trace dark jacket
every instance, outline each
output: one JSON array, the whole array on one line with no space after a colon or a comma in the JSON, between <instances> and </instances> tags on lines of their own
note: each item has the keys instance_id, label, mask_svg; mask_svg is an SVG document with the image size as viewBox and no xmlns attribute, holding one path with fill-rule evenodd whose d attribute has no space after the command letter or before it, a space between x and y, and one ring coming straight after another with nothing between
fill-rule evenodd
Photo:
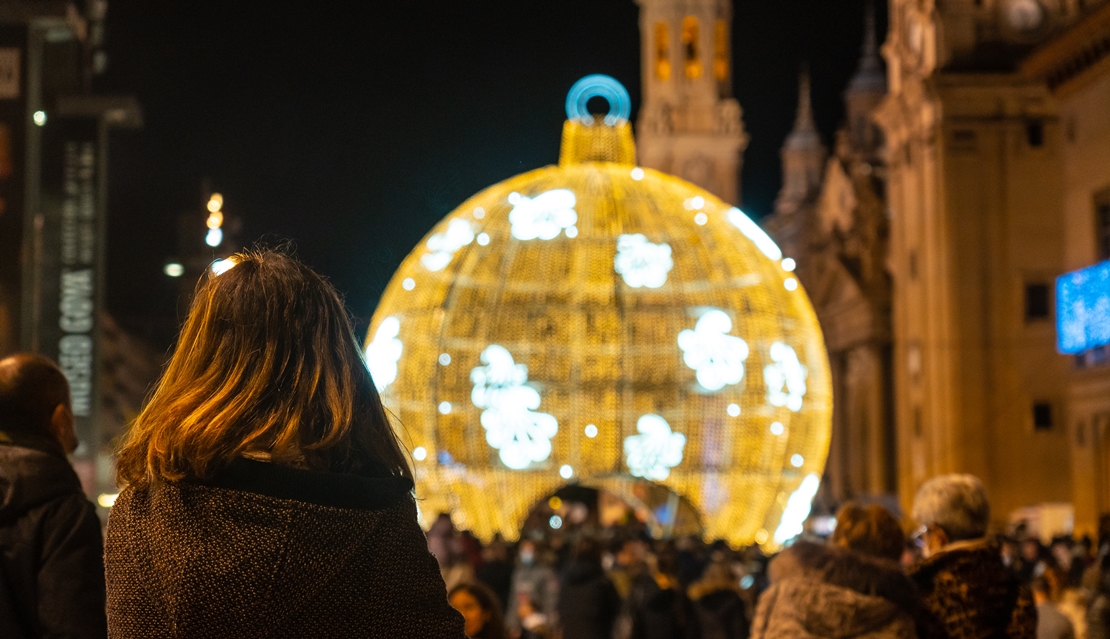
<instances>
[{"instance_id":1,"label":"dark jacket","mask_svg":"<svg viewBox=\"0 0 1110 639\"><path fill-rule=\"evenodd\" d=\"M1004 565L997 545L984 540L958 544L910 567L909 574L920 590L922 610L918 630L923 639L985 639L989 638L1034 639L1036 632L1036 613L1031 594Z\"/></svg>"},{"instance_id":2,"label":"dark jacket","mask_svg":"<svg viewBox=\"0 0 1110 639\"><path fill-rule=\"evenodd\" d=\"M614 621L620 609L621 601L615 588L599 565L576 561L569 565L563 577L558 598L558 616L563 632L563 637L570 639L610 639Z\"/></svg>"},{"instance_id":3,"label":"dark jacket","mask_svg":"<svg viewBox=\"0 0 1110 639\"><path fill-rule=\"evenodd\" d=\"M661 588L653 577L646 575L642 575L634 580L628 599L625 603L631 622L630 639L680 639L685 637L690 613L688 599L677 587Z\"/></svg>"},{"instance_id":4,"label":"dark jacket","mask_svg":"<svg viewBox=\"0 0 1110 639\"><path fill-rule=\"evenodd\" d=\"M804 542L799 542L773 560L769 567L771 585L760 597L752 624L751 639L873 638L896 639L913 639L916 592L913 585L896 564L866 557L844 549Z\"/></svg>"},{"instance_id":5,"label":"dark jacket","mask_svg":"<svg viewBox=\"0 0 1110 639\"><path fill-rule=\"evenodd\" d=\"M85 496L77 476L58 445L47 438L0 432L0 637L16 639L21 637L106 638L105 599L100 522L93 506Z\"/></svg>"},{"instance_id":6,"label":"dark jacket","mask_svg":"<svg viewBox=\"0 0 1110 639\"><path fill-rule=\"evenodd\" d=\"M113 639L295 638L464 638L462 617L448 605L444 583L418 523L411 481L397 477L366 477L309 471L242 459L207 483L163 482L124 489L109 516L106 556L109 631Z\"/></svg>"},{"instance_id":7,"label":"dark jacket","mask_svg":"<svg viewBox=\"0 0 1110 639\"><path fill-rule=\"evenodd\" d=\"M686 636L692 639L748 639L750 626L743 599L734 589L720 589L710 592L691 592L691 617Z\"/></svg>"}]
</instances>

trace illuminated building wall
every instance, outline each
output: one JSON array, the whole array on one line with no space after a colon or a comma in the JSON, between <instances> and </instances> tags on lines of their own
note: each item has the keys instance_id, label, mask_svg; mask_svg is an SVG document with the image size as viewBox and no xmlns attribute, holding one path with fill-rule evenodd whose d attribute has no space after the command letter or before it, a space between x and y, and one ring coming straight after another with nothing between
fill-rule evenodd
<instances>
[{"instance_id":1,"label":"illuminated building wall","mask_svg":"<svg viewBox=\"0 0 1110 639\"><path fill-rule=\"evenodd\" d=\"M962 0L925 7L913 0L890 0L890 31L885 45L890 93L873 115L885 133L890 237L889 263L894 282L893 312L895 397L900 495L907 506L920 483L941 472L971 472L984 479L998 526L1016 509L1047 503L1075 503L1077 531L1094 533L1098 514L1093 508L1098 476L1078 468L1076 447L1090 447L1090 430L1084 436L1067 417L1072 408L1070 360L1057 352L1051 301L1053 279L1068 269L1069 231L1064 212L1071 197L1066 158L1088 143L1092 159L1106 157L1097 132L1105 130L1105 93L1089 93L1092 120L1081 129L1067 113L1067 78L1106 68L1104 41L1110 31L1106 3L1024 0L984 3ZM1084 193L1082 237L1093 248L1091 189ZM1093 161L1086 168L1099 170L1106 162ZM1091 463L1106 464L1105 450ZM1099 509L1110 506L1104 495Z\"/></svg>"},{"instance_id":2,"label":"illuminated building wall","mask_svg":"<svg viewBox=\"0 0 1110 639\"><path fill-rule=\"evenodd\" d=\"M810 303L775 243L740 210L680 179L636 165L625 91L613 80L593 76L571 90L560 164L519 175L475 195L440 222L405 260L386 289L367 336L366 360L386 404L399 419L403 440L411 444L422 514L449 511L457 524L488 540L496 531L514 539L525 516L537 502L571 480L623 494L633 482L653 481L684 497L698 510L706 537L773 546L799 532L823 469L828 448L832 395L824 342ZM585 111L586 98L602 93L614 107L609 117L596 121Z\"/></svg>"}]
</instances>

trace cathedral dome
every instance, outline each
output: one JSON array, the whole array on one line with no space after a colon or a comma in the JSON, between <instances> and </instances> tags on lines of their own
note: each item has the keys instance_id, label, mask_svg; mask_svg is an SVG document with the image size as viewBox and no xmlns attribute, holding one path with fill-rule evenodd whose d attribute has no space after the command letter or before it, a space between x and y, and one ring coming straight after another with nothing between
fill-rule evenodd
<instances>
[{"instance_id":1,"label":"cathedral dome","mask_svg":"<svg viewBox=\"0 0 1110 639\"><path fill-rule=\"evenodd\" d=\"M542 500L569 482L598 487L632 499L634 485L661 485L697 510L704 537L775 547L800 531L824 467L830 437L832 398L826 350L813 308L776 244L740 210L677 178L635 165L627 92L613 79L594 75L576 84L569 97L560 163L519 175L476 194L443 219L403 262L386 289L367 334L366 360L404 441L411 448L421 513L449 512L456 523L488 541L496 532L515 540L526 515ZM604 120L590 116L584 104L593 95L605 96L612 108Z\"/></svg>"}]
</instances>

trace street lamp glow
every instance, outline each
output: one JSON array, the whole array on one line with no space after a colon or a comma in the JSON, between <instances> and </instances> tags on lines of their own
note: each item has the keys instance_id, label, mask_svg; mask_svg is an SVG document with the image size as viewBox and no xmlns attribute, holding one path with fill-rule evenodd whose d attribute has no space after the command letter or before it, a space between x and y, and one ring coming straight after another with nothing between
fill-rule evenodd
<instances>
[{"instance_id":1,"label":"street lamp glow","mask_svg":"<svg viewBox=\"0 0 1110 639\"><path fill-rule=\"evenodd\" d=\"M207 209L212 213L216 213L222 209L223 201L223 196L219 193L213 193L210 198L207 204Z\"/></svg>"},{"instance_id":2,"label":"street lamp glow","mask_svg":"<svg viewBox=\"0 0 1110 639\"><path fill-rule=\"evenodd\" d=\"M165 275L175 278L180 277L184 274L184 268L182 264L175 262L165 264L164 271Z\"/></svg>"},{"instance_id":3,"label":"street lamp glow","mask_svg":"<svg viewBox=\"0 0 1110 639\"><path fill-rule=\"evenodd\" d=\"M598 429L596 425L592 424L589 424L585 427L584 432L587 438L596 438L598 434Z\"/></svg>"},{"instance_id":4,"label":"street lamp glow","mask_svg":"<svg viewBox=\"0 0 1110 639\"><path fill-rule=\"evenodd\" d=\"M796 261L792 258L787 257L782 260L781 265L784 270L788 272L793 272L796 267Z\"/></svg>"},{"instance_id":5,"label":"street lamp glow","mask_svg":"<svg viewBox=\"0 0 1110 639\"><path fill-rule=\"evenodd\" d=\"M427 457L427 452L426 448L422 447L418 447L413 450L413 458L417 461L424 461Z\"/></svg>"},{"instance_id":6,"label":"street lamp glow","mask_svg":"<svg viewBox=\"0 0 1110 639\"><path fill-rule=\"evenodd\" d=\"M573 468L569 465L564 465L560 467L559 475L564 479L569 479L573 476L574 472Z\"/></svg>"},{"instance_id":7,"label":"street lamp glow","mask_svg":"<svg viewBox=\"0 0 1110 639\"><path fill-rule=\"evenodd\" d=\"M215 228L213 229L209 229L206 235L205 240L206 244L211 247L217 247L223 242L223 231L219 228Z\"/></svg>"},{"instance_id":8,"label":"street lamp glow","mask_svg":"<svg viewBox=\"0 0 1110 639\"><path fill-rule=\"evenodd\" d=\"M32 117L34 122L37 126L41 127L45 125L47 121L47 116L46 112L42 110L37 110L39 111L35 111Z\"/></svg>"},{"instance_id":9,"label":"street lamp glow","mask_svg":"<svg viewBox=\"0 0 1110 639\"><path fill-rule=\"evenodd\" d=\"M207 219L206 224L209 229L217 229L222 226L224 219L222 212L218 211L211 213Z\"/></svg>"},{"instance_id":10,"label":"street lamp glow","mask_svg":"<svg viewBox=\"0 0 1110 639\"><path fill-rule=\"evenodd\" d=\"M106 493L98 495L97 501L98 505L104 508L112 508L114 505L118 497L118 494L110 494Z\"/></svg>"}]
</instances>

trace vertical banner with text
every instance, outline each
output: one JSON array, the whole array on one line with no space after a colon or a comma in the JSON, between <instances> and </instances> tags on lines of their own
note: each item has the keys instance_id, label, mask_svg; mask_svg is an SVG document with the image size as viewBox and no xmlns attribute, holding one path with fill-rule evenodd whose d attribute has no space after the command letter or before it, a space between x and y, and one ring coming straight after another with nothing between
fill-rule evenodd
<instances>
[{"instance_id":1,"label":"vertical banner with text","mask_svg":"<svg viewBox=\"0 0 1110 639\"><path fill-rule=\"evenodd\" d=\"M41 352L56 359L69 380L77 435L81 445L75 456L75 466L88 488L96 478L83 476L92 472L92 464L85 468L83 462L95 459L99 442L96 421L99 405L99 320L102 295L104 218L101 173L101 125L97 118L54 118L44 127L43 136L41 217L36 222L39 232L37 255L39 278L40 322L37 328Z\"/></svg>"}]
</instances>

